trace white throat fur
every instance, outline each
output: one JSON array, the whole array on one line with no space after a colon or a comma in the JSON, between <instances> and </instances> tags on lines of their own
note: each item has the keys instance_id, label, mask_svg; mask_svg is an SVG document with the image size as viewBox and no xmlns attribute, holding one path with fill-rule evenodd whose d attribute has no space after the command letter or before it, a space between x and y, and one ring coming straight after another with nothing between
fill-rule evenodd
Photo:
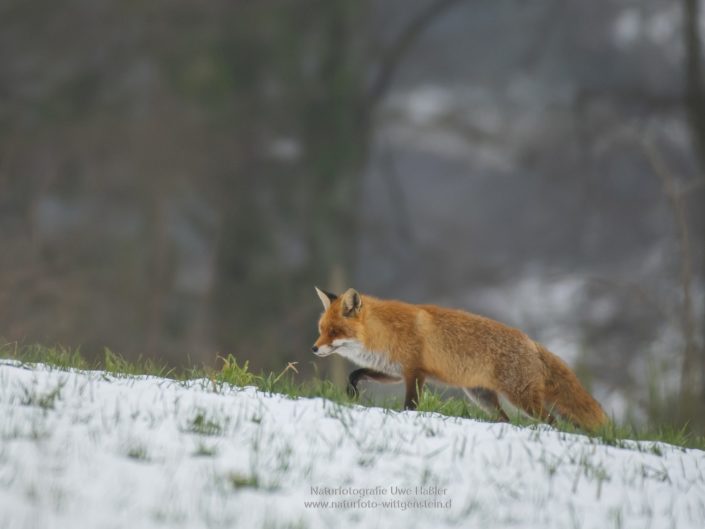
<instances>
[{"instance_id":1,"label":"white throat fur","mask_svg":"<svg viewBox=\"0 0 705 529\"><path fill-rule=\"evenodd\" d=\"M400 364L391 361L386 354L373 352L365 349L362 343L357 340L351 339L337 339L332 342L333 352L338 354L350 360L360 366L372 369L393 376L401 376L401 368Z\"/></svg>"}]
</instances>

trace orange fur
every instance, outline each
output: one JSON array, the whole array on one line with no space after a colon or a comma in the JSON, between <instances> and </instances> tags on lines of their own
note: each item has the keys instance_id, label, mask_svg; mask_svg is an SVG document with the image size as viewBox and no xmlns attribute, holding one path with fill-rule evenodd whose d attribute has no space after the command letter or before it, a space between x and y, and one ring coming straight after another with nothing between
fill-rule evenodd
<instances>
[{"instance_id":1,"label":"orange fur","mask_svg":"<svg viewBox=\"0 0 705 529\"><path fill-rule=\"evenodd\" d=\"M583 387L575 375L562 360L520 331L488 318L463 311L430 305L414 305L397 301L380 300L370 296L361 296L351 288L342 297L332 298L319 323L320 335L313 349L333 347L333 341L351 339L360 342L366 351L384 357L385 361L400 367L401 377L407 385L407 407L414 407L417 400L416 387L420 388L427 377L452 386L490 390L487 401L496 402L491 392L503 394L511 403L536 418L550 422L552 409L585 430L593 430L607 423L607 416L597 402Z\"/></svg>"}]
</instances>

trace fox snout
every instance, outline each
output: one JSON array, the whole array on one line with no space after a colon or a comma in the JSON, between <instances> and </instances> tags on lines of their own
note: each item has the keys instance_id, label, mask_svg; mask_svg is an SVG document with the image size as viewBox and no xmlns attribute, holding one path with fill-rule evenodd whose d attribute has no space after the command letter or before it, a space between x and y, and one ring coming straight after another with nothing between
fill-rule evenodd
<instances>
[{"instance_id":1,"label":"fox snout","mask_svg":"<svg viewBox=\"0 0 705 529\"><path fill-rule=\"evenodd\" d=\"M321 357L325 357L333 353L336 349L333 344L327 343L329 344L323 343L323 338L321 338L315 342L312 347L312 352L317 356Z\"/></svg>"},{"instance_id":2,"label":"fox snout","mask_svg":"<svg viewBox=\"0 0 705 529\"><path fill-rule=\"evenodd\" d=\"M330 346L326 346L326 345L321 346L313 345L312 350L312 351L316 356L323 357L330 355L334 350L335 349Z\"/></svg>"}]
</instances>

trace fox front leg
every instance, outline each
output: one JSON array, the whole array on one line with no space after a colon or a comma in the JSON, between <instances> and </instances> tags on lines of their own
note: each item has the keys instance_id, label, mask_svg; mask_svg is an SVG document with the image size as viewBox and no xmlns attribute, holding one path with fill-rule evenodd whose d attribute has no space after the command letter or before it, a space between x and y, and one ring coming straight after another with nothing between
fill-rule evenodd
<instances>
[{"instance_id":1,"label":"fox front leg","mask_svg":"<svg viewBox=\"0 0 705 529\"><path fill-rule=\"evenodd\" d=\"M371 379L383 383L397 383L401 381L401 378L367 368L361 368L351 372L349 376L349 383L347 387L347 393L350 398L357 398L359 395L359 391L357 385L360 380Z\"/></svg>"}]
</instances>

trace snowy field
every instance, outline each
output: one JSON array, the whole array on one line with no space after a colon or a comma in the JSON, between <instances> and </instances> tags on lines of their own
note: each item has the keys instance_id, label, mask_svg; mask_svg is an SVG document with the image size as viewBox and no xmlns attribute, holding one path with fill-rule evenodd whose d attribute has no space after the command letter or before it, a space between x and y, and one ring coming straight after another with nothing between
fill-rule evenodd
<instances>
[{"instance_id":1,"label":"snowy field","mask_svg":"<svg viewBox=\"0 0 705 529\"><path fill-rule=\"evenodd\" d=\"M0 360L0 527L9 529L199 527L284 528L492 527L705 528L705 452L647 443L625 450L592 443L582 436L556 432L547 427L524 428L428 414L342 406L320 399L293 400L248 389L217 386L205 379L183 383L150 377L116 377L100 372L66 372L39 366L28 368Z\"/></svg>"}]
</instances>

